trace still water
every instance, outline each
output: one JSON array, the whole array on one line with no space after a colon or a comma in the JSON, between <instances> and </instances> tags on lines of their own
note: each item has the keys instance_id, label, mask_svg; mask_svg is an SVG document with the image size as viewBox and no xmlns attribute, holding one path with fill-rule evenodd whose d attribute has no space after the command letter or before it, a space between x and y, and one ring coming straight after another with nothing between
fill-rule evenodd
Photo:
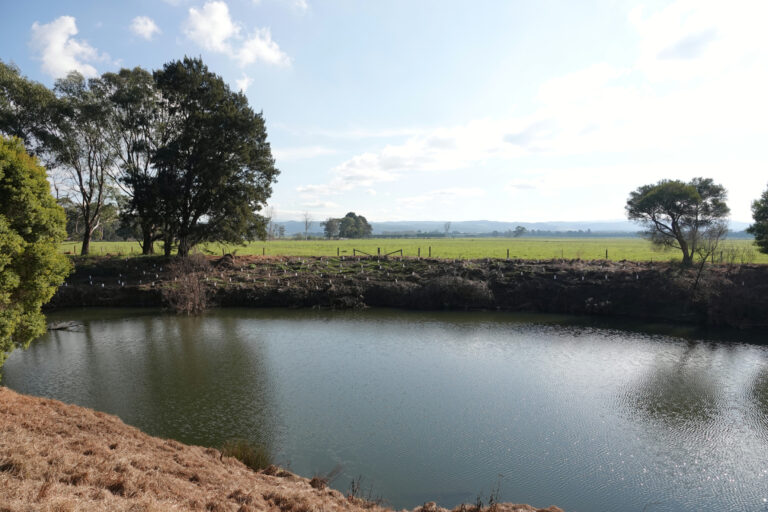
<instances>
[{"instance_id":1,"label":"still water","mask_svg":"<svg viewBox=\"0 0 768 512\"><path fill-rule=\"evenodd\" d=\"M218 309L197 318L176 317L155 312L113 309L58 312L51 320L74 319L85 323L81 332L50 332L25 351L15 351L4 366L4 384L17 391L54 398L111 413L151 434L213 447L230 438L245 438L264 443L279 463L304 476L327 473L339 464L343 471L332 485L343 491L360 475L364 494L384 498L390 506L411 508L431 499L450 507L499 489L502 500L563 507L567 512L768 510L768 347L733 332L715 340L663 328L641 331L580 323L563 317L473 313L419 313L395 311L336 312Z\"/></svg>"}]
</instances>

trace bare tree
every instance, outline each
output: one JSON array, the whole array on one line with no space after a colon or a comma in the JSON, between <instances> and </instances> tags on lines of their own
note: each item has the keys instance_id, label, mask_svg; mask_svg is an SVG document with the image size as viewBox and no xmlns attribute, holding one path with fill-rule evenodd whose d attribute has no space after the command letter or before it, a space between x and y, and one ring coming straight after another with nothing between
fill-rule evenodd
<instances>
[{"instance_id":1,"label":"bare tree","mask_svg":"<svg viewBox=\"0 0 768 512\"><path fill-rule=\"evenodd\" d=\"M116 156L113 150L107 142L106 123L108 108L93 80L87 82L79 73L73 72L63 79L57 81L55 89L61 100L57 104L57 123L53 151L58 170L62 173L80 211L84 225L81 254L87 255L92 234L100 225L102 210L109 194L110 172L115 163Z\"/></svg>"},{"instance_id":2,"label":"bare tree","mask_svg":"<svg viewBox=\"0 0 768 512\"><path fill-rule=\"evenodd\" d=\"M720 244L726 237L728 230L726 221L719 221L714 223L710 226L701 234L695 249L695 253L700 257L693 289L696 290L708 259L714 259L714 256Z\"/></svg>"},{"instance_id":3,"label":"bare tree","mask_svg":"<svg viewBox=\"0 0 768 512\"><path fill-rule=\"evenodd\" d=\"M313 222L313 219L311 215L307 210L303 214L304 228L305 240L309 239L308 238L308 232Z\"/></svg>"},{"instance_id":4,"label":"bare tree","mask_svg":"<svg viewBox=\"0 0 768 512\"><path fill-rule=\"evenodd\" d=\"M275 210L273 206L268 206L264 211L264 218L266 222L267 239L270 240L275 238L277 234L277 226L274 221L275 215Z\"/></svg>"},{"instance_id":5,"label":"bare tree","mask_svg":"<svg viewBox=\"0 0 768 512\"><path fill-rule=\"evenodd\" d=\"M445 236L447 237L450 231L451 227L451 222L449 221L447 222L445 222L444 226Z\"/></svg>"}]
</instances>

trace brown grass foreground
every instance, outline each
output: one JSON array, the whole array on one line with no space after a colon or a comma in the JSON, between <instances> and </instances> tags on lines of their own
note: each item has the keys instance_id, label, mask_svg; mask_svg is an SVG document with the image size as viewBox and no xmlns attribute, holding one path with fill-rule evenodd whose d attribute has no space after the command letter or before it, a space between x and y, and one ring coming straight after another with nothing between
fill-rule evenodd
<instances>
[{"instance_id":1,"label":"brown grass foreground","mask_svg":"<svg viewBox=\"0 0 768 512\"><path fill-rule=\"evenodd\" d=\"M327 511L385 511L381 506L325 488L314 488L308 480L272 466L262 472L254 472L234 458L224 457L215 449L184 445L175 441L155 438L125 424L117 417L53 400L22 395L0 386L0 511L173 511L190 510L213 511L271 511L294 512ZM495 504L492 512L563 512L558 508L537 509L527 505ZM413 512L448 512L429 502ZM475 507L465 506L454 510L474 511Z\"/></svg>"}]
</instances>

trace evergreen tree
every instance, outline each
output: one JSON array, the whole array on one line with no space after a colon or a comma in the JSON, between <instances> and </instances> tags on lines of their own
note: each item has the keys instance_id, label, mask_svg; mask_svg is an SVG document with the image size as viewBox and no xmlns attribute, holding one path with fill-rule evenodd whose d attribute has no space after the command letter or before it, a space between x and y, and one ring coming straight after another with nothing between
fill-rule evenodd
<instances>
[{"instance_id":1,"label":"evergreen tree","mask_svg":"<svg viewBox=\"0 0 768 512\"><path fill-rule=\"evenodd\" d=\"M40 307L51 298L70 270L69 261L59 251L59 245L65 237L65 217L63 209L58 205L51 194L45 171L26 150L20 139L7 139L0 136L0 366L10 351L17 347L26 347L31 340L45 332L45 322Z\"/></svg>"}]
</instances>

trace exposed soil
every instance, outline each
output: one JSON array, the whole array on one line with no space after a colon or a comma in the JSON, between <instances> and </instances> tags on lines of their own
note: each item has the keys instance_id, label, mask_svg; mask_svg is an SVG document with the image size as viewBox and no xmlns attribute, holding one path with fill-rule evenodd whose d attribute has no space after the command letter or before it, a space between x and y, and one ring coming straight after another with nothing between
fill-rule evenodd
<instances>
[{"instance_id":1,"label":"exposed soil","mask_svg":"<svg viewBox=\"0 0 768 512\"><path fill-rule=\"evenodd\" d=\"M666 263L565 260L532 261L526 260L475 260L399 259L350 257L332 258L228 256L209 259L192 277L201 280L210 305L216 307L308 307L341 309L375 307L391 307L428 310L471 310L476 309L614 316L653 321L667 321L742 328L768 328L768 265L708 265L697 282L697 271ZM52 300L50 307L105 306L168 306L161 289L176 286L174 279L191 277L174 275L169 268L170 260L162 258L139 258L125 259L105 257L76 259L76 270Z\"/></svg>"},{"instance_id":2,"label":"exposed soil","mask_svg":"<svg viewBox=\"0 0 768 512\"><path fill-rule=\"evenodd\" d=\"M175 441L151 437L125 424L117 417L56 401L17 394L9 389L0 387L0 511L170 511L174 510L217 511L272 511L293 512L326 511L385 511L380 505L341 493L273 466L259 472L252 471L234 458L225 457L216 449L184 445ZM557 507L538 509L525 505L495 504L495 512L563 512ZM413 512L448 512L432 503L416 508ZM456 509L468 512L481 512L470 506Z\"/></svg>"}]
</instances>

